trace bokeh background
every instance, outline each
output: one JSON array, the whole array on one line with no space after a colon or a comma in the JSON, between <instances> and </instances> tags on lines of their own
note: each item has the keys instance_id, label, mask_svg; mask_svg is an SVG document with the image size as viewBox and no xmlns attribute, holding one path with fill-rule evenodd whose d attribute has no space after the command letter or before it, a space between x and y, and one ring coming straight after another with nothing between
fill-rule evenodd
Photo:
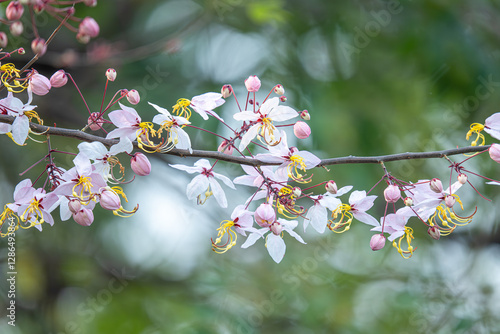
<instances>
[{"instance_id":1,"label":"bokeh background","mask_svg":"<svg viewBox=\"0 0 500 334\"><path fill-rule=\"evenodd\" d=\"M372 252L368 246L372 233L366 225L357 223L345 235L303 233L307 246L286 236L287 250L283 263L274 264L261 241L246 251L237 247L220 256L211 251L210 238L214 238L220 221L229 218L232 208L250 196L250 188L226 189L230 209L220 209L212 198L202 207L184 198L189 175L168 167L167 162L192 164L196 159L152 158L153 172L149 177L140 177L125 187L130 207L139 202L140 210L133 218L121 219L96 208L94 224L87 228L57 219L54 227L45 227L42 233L34 229L17 232L17 327L6 325L7 281L0 280L0 333L139 333L143 334L182 333L500 333L499 187L485 185L481 178L469 176L475 187L492 202L485 201L468 186L459 192L467 214L479 207L473 223L436 242L427 235L425 226L413 220L417 250L412 258L404 261L389 243L382 251ZM115 67L119 75L110 90L137 88L142 99L137 109L146 121L156 113L147 100L170 109L178 98L188 98L209 91L219 91L223 84L232 83L240 100L245 98L244 79L253 74L262 78L261 100L277 82L285 86L288 105L311 113L312 137L296 144L323 157L390 154L399 152L435 150L468 145L464 138L470 123L480 121L500 110L500 5L497 1L475 0L342 1L226 0L129 1L108 0L91 9L77 4L77 17L92 16L100 23L101 35L85 47L76 42L73 33L63 29L34 68L48 76L61 67L72 74L94 112L100 107L107 67ZM34 179L43 169L39 166L22 177L18 174L46 154L46 146L32 142L20 149L5 136L0 137L0 203L11 203L14 186L26 176ZM88 115L75 89L69 84L34 100L45 123L81 129ZM333 179L341 186L351 184L357 189L369 189L384 175L378 165L346 165L315 171L314 181ZM450 178L446 160L414 161L385 164L395 177L414 182L423 178ZM499 167L486 156L465 163L470 170L499 179ZM212 150L219 144L216 138L190 130L194 148ZM37 19L41 35L47 37L58 23L43 13ZM54 148L75 153L77 141L53 137ZM32 36L28 28L23 36L10 41L11 48L23 45L28 49ZM219 163L220 172L234 177L243 173L239 166ZM237 110L231 97L219 111L226 120ZM194 122L213 131L224 131L213 119L205 123L195 114ZM6 274L6 241L1 239L1 272ZM69 168L72 157L59 154L56 162ZM383 201L378 201L372 211L375 216L383 215ZM21 66L32 54L12 59ZM373 191L381 196L383 185Z\"/></svg>"}]
</instances>

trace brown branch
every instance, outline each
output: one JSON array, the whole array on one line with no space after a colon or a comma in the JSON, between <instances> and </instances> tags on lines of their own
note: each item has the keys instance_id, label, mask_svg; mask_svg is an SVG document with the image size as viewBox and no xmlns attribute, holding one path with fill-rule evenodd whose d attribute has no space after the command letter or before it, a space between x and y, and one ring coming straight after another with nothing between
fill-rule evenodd
<instances>
[{"instance_id":1,"label":"brown branch","mask_svg":"<svg viewBox=\"0 0 500 334\"><path fill-rule=\"evenodd\" d=\"M467 153L481 152L488 149L490 145L483 146L467 147L439 151L423 152L410 152L388 155L365 157L361 157L351 156L335 158L323 159L318 167L339 164L360 164L365 163L378 164L382 162L386 162L415 159L440 158ZM252 166L279 165L279 163L274 163L264 162L253 158L232 156L215 151L194 150L190 154L188 150L177 149L173 149L165 154L184 157L211 158L233 163ZM84 141L89 142L98 141L109 147L119 142L117 139L108 139L77 130L55 127L50 127L33 123L30 123L30 127L33 132L78 139ZM15 118L12 116L0 115L0 122L5 123L12 124ZM133 144L137 148L137 141Z\"/></svg>"}]
</instances>

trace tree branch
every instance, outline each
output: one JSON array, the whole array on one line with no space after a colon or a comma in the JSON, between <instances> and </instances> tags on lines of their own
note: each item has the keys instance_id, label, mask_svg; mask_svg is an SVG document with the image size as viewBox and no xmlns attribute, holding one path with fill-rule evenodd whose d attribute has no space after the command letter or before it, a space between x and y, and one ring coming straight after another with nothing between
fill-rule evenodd
<instances>
[{"instance_id":1,"label":"tree branch","mask_svg":"<svg viewBox=\"0 0 500 334\"><path fill-rule=\"evenodd\" d=\"M359 164L366 163L377 164L383 162L416 159L439 158L467 153L481 152L488 149L491 145L467 147L438 151L424 152L410 152L388 155L364 157L349 156L336 158L322 159L318 167L331 165L344 164ZM232 156L215 151L194 150L190 154L188 150L177 149L173 149L165 154L183 157L211 158L233 163L252 166L265 166L280 165L280 163L275 163L263 162L257 159L253 158ZM73 138L88 142L97 141L102 143L108 147L118 143L118 139L108 139L77 130L55 127L50 127L34 123L30 123L31 130L36 133ZM0 123L12 124L15 118L7 115L0 115ZM138 148L136 141L133 145Z\"/></svg>"}]
</instances>

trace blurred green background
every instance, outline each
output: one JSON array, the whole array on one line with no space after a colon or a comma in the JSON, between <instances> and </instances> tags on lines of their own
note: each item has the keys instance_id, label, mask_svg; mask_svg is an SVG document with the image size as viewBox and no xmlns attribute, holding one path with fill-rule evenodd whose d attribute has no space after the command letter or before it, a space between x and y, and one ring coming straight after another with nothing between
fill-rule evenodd
<instances>
[{"instance_id":1,"label":"blurred green background","mask_svg":"<svg viewBox=\"0 0 500 334\"><path fill-rule=\"evenodd\" d=\"M164 161L152 158L153 172L149 177L139 177L125 188L131 209L138 202L141 209L133 218L119 219L99 208L95 210L95 223L84 229L71 220L46 227L42 233L34 229L17 232L17 327L8 326L6 316L7 280L0 281L0 333L139 333L143 334L182 333L500 333L499 188L485 185L481 178L469 176L475 187L493 202L485 201L469 187L460 192L467 214L479 207L473 223L436 242L427 236L425 225L412 221L418 249L410 260L403 260L389 243L379 252L369 250L370 228L358 223L344 235L302 233L302 218L298 229L308 244L303 245L286 236L287 252L281 264L273 263L261 241L246 251L237 247L220 256L212 252L210 243L221 220L228 219L232 209L251 195L248 188L226 189L230 209L222 211L211 198L203 207L185 199L185 187L191 178L187 174L168 167ZM34 68L48 76L61 67L74 76L93 112L99 110L107 67L115 67L118 79L110 85L111 93L122 88L139 90L142 101L136 108L145 121L156 113L147 100L170 109L178 98L188 98L232 83L240 100L245 98L243 80L252 74L262 79L261 100L277 82L285 87L288 105L311 113L312 138L296 144L323 157L386 154L467 146L465 135L471 122L480 122L497 111L500 98L500 5L498 1L464 0L380 1L188 0L168 1L108 0L91 9L77 4L77 17L92 16L100 23L101 34L86 47L76 43L73 33L63 29ZM18 174L46 154L46 146L32 142L20 149L7 136L1 136L0 203L11 203L14 186L24 178ZM80 129L88 116L74 88L69 84L33 101L45 123ZM357 189L369 189L384 175L377 165L346 165L315 171L314 182L333 179L341 186L351 184ZM409 181L437 177L447 180L449 163L444 160L387 163L394 176ZM468 169L499 179L499 167L486 156L467 162ZM214 149L219 143L215 138L189 130L195 149ZM38 19L41 36L47 37L58 24L43 13ZM53 137L53 147L75 153L77 141ZM235 177L243 173L238 165L218 164L219 172ZM232 97L218 112L228 121L237 109ZM214 131L225 131L212 119L205 123L195 114L191 121ZM9 47L30 46L30 29L22 36L10 41ZM1 272L6 274L6 241L1 239ZM72 158L60 154L56 163L69 169ZM196 159L166 158L171 163L192 164ZM372 214L383 215L383 201L377 201ZM15 57L14 61L22 65L32 56L29 51L24 58ZM40 166L25 175L34 179L42 171ZM381 196L383 185L373 191Z\"/></svg>"}]
</instances>

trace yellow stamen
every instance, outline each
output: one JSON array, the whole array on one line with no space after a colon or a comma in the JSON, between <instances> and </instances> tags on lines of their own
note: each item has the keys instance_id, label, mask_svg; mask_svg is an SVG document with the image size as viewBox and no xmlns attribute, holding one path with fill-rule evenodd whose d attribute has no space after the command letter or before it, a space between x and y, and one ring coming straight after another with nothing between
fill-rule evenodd
<instances>
[{"instance_id":1,"label":"yellow stamen","mask_svg":"<svg viewBox=\"0 0 500 334\"><path fill-rule=\"evenodd\" d=\"M0 72L2 72L0 79L3 84L7 89L9 91L15 93L19 93L25 90L28 86L28 80L24 79L20 80L14 79L22 77L19 70L15 68L15 64L10 63L0 66Z\"/></svg>"},{"instance_id":2,"label":"yellow stamen","mask_svg":"<svg viewBox=\"0 0 500 334\"><path fill-rule=\"evenodd\" d=\"M6 205L3 212L0 215L0 235L2 238L7 236L18 230L19 226L21 226L19 217L9 208ZM3 234L2 230L3 226L6 221L7 221L7 232Z\"/></svg>"},{"instance_id":3,"label":"yellow stamen","mask_svg":"<svg viewBox=\"0 0 500 334\"><path fill-rule=\"evenodd\" d=\"M330 230L336 233L342 233L348 231L352 222L353 218L351 211L351 207L347 204L340 204L335 211L332 212L332 218L327 225ZM340 214L340 218L338 222L334 222L338 217ZM344 220L347 218L346 222Z\"/></svg>"},{"instance_id":4,"label":"yellow stamen","mask_svg":"<svg viewBox=\"0 0 500 334\"><path fill-rule=\"evenodd\" d=\"M278 129L274 126L271 119L263 117L265 118L263 118L258 121L262 123L262 124L259 130L259 140L264 143L271 146L275 146L278 145L281 140L282 139L276 140L276 139L274 135L274 131Z\"/></svg>"},{"instance_id":5,"label":"yellow stamen","mask_svg":"<svg viewBox=\"0 0 500 334\"><path fill-rule=\"evenodd\" d=\"M218 233L217 238L214 243L212 239L212 250L217 253L221 254L226 252L234 246L236 245L237 237L237 233L231 229L235 225L234 221L226 220L221 222L219 229L217 229ZM227 232L228 237L228 241L222 245L217 245L221 242L222 238Z\"/></svg>"},{"instance_id":6,"label":"yellow stamen","mask_svg":"<svg viewBox=\"0 0 500 334\"><path fill-rule=\"evenodd\" d=\"M476 139L472 142L471 141L471 146L476 146L480 138L481 142L480 146L483 146L485 143L485 138L483 134L480 133L484 130L484 125L479 123L473 123L470 125L470 129L467 133L466 136L466 140L469 140L470 136L474 133L478 134L477 135Z\"/></svg>"},{"instance_id":7,"label":"yellow stamen","mask_svg":"<svg viewBox=\"0 0 500 334\"><path fill-rule=\"evenodd\" d=\"M190 118L192 113L189 107L191 103L191 101L187 99L183 98L179 99L178 99L176 104L172 107L173 109L173 113L178 116L186 118L188 121Z\"/></svg>"},{"instance_id":8,"label":"yellow stamen","mask_svg":"<svg viewBox=\"0 0 500 334\"><path fill-rule=\"evenodd\" d=\"M201 193L197 198L197 204L199 205L203 205L206 201L207 199L213 195L213 193L210 189L210 187L208 187L206 192L203 194L204 196L204 198L203 198Z\"/></svg>"},{"instance_id":9,"label":"yellow stamen","mask_svg":"<svg viewBox=\"0 0 500 334\"><path fill-rule=\"evenodd\" d=\"M73 186L72 193L73 196L76 197L82 201L87 202L93 197L91 190L93 186L91 177L81 176L80 177L77 183ZM78 195L75 190L78 186L81 186L79 193Z\"/></svg>"},{"instance_id":10,"label":"yellow stamen","mask_svg":"<svg viewBox=\"0 0 500 334\"><path fill-rule=\"evenodd\" d=\"M416 250L417 249L412 246L411 245L411 241L414 239L413 232L412 228L405 226L405 234L398 239L398 242L394 241L393 242L393 247L395 247L398 251L401 256L406 259L410 258L413 254L414 250ZM407 246L407 250L403 250L401 246L403 239L406 239Z\"/></svg>"}]
</instances>

